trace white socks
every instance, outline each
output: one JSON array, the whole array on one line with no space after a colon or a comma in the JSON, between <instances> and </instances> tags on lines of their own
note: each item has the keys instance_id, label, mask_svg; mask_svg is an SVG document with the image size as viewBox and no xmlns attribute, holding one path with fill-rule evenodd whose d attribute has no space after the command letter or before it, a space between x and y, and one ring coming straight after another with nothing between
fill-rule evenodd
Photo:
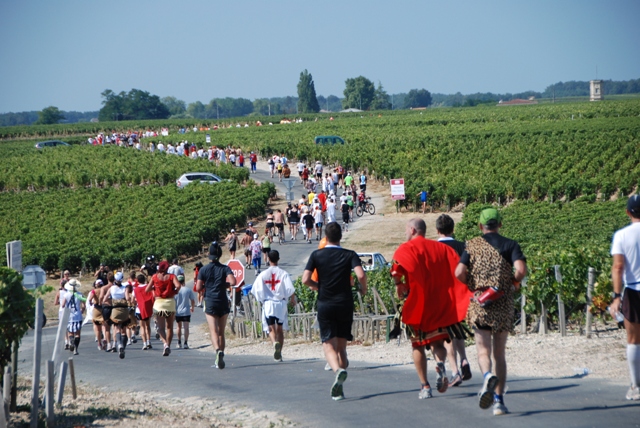
<instances>
[{"instance_id":1,"label":"white socks","mask_svg":"<svg viewBox=\"0 0 640 428\"><path fill-rule=\"evenodd\" d=\"M636 344L627 344L627 356L630 373L631 380L633 388L638 388L640 385L640 345Z\"/></svg>"}]
</instances>

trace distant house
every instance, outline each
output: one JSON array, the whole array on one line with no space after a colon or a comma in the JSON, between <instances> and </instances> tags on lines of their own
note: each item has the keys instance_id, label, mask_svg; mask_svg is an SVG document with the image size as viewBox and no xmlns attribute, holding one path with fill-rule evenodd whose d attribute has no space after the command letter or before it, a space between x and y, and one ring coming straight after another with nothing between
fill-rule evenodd
<instances>
[{"instance_id":1,"label":"distant house","mask_svg":"<svg viewBox=\"0 0 640 428\"><path fill-rule=\"evenodd\" d=\"M538 102L532 97L531 96L528 100L522 99L515 99L508 101L502 101L501 99L497 105L499 106L503 106L524 105L529 105L538 104Z\"/></svg>"},{"instance_id":2,"label":"distant house","mask_svg":"<svg viewBox=\"0 0 640 428\"><path fill-rule=\"evenodd\" d=\"M410 110L427 110L427 107L411 107Z\"/></svg>"},{"instance_id":3,"label":"distant house","mask_svg":"<svg viewBox=\"0 0 640 428\"><path fill-rule=\"evenodd\" d=\"M349 108L347 109L339 111L342 113L357 112L362 112L364 111L359 109L353 108Z\"/></svg>"}]
</instances>

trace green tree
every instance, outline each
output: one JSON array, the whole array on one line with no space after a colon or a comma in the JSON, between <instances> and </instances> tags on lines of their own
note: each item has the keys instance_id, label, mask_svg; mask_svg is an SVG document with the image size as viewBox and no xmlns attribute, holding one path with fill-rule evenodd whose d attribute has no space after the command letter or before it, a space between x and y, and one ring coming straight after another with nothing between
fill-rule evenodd
<instances>
[{"instance_id":1,"label":"green tree","mask_svg":"<svg viewBox=\"0 0 640 428\"><path fill-rule=\"evenodd\" d=\"M187 114L194 118L199 119L204 119L205 117L206 109L205 105L201 102L199 101L195 101L197 102L190 103L187 108L186 110Z\"/></svg>"},{"instance_id":2,"label":"green tree","mask_svg":"<svg viewBox=\"0 0 640 428\"><path fill-rule=\"evenodd\" d=\"M312 76L306 69L300 73L300 79L297 86L298 96L298 102L297 104L299 113L316 113L320 110Z\"/></svg>"},{"instance_id":3,"label":"green tree","mask_svg":"<svg viewBox=\"0 0 640 428\"><path fill-rule=\"evenodd\" d=\"M378 86L374 94L374 98L370 106L371 110L390 110L392 107L391 103L389 99L389 96L383 88L380 82L379 82Z\"/></svg>"},{"instance_id":4,"label":"green tree","mask_svg":"<svg viewBox=\"0 0 640 428\"><path fill-rule=\"evenodd\" d=\"M53 106L50 106L37 113L39 117L35 124L56 124L65 119L64 115L62 113L58 108Z\"/></svg>"},{"instance_id":5,"label":"green tree","mask_svg":"<svg viewBox=\"0 0 640 428\"><path fill-rule=\"evenodd\" d=\"M428 107L432 102L432 98L430 92L425 89L411 89L404 99L404 108L406 109L420 107Z\"/></svg>"},{"instance_id":6,"label":"green tree","mask_svg":"<svg viewBox=\"0 0 640 428\"><path fill-rule=\"evenodd\" d=\"M179 100L172 96L168 96L161 99L161 102L167 107L169 111L172 116L177 115L183 115L186 111L186 104L183 100Z\"/></svg>"},{"instance_id":7,"label":"green tree","mask_svg":"<svg viewBox=\"0 0 640 428\"><path fill-rule=\"evenodd\" d=\"M272 115L277 115L281 114L281 109L279 103L275 103L268 99L264 98L265 99L255 99L253 103L253 108L254 114L265 116Z\"/></svg>"},{"instance_id":8,"label":"green tree","mask_svg":"<svg viewBox=\"0 0 640 428\"><path fill-rule=\"evenodd\" d=\"M116 95L113 91L107 89L100 95L104 98L102 102L103 106L99 113L99 121L135 120L160 119L167 119L171 114L166 105L161 102L160 98L156 95L152 95L145 91L133 89L127 93L123 91Z\"/></svg>"},{"instance_id":9,"label":"green tree","mask_svg":"<svg viewBox=\"0 0 640 428\"><path fill-rule=\"evenodd\" d=\"M35 301L33 297L22 285L22 276L14 270L7 267L0 267L0 367L5 367L11 358L11 345L14 341L19 342L27 331L29 327L29 323L33 323L34 319L34 307Z\"/></svg>"},{"instance_id":10,"label":"green tree","mask_svg":"<svg viewBox=\"0 0 640 428\"><path fill-rule=\"evenodd\" d=\"M362 110L368 110L370 107L375 95L375 87L372 81L362 76L355 78L350 78L345 81L345 89L343 93L345 97L342 101L343 108L356 108Z\"/></svg>"}]
</instances>

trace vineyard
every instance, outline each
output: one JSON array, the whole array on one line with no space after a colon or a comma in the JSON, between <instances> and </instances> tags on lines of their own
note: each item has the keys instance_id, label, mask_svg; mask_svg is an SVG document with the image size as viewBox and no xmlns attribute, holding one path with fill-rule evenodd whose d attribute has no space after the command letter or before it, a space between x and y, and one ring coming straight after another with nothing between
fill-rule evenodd
<instances>
[{"instance_id":1,"label":"vineyard","mask_svg":"<svg viewBox=\"0 0 640 428\"><path fill-rule=\"evenodd\" d=\"M0 156L2 156L4 168L0 169L0 191L43 190L70 187L78 188L144 185L153 184L161 185L174 184L177 178L187 171L213 172L223 178L243 182L249 178L249 170L223 165L219 167L205 159L193 159L183 156L168 155L160 152L152 153L113 146L83 146L61 147L36 150L32 144L21 144L0 145Z\"/></svg>"},{"instance_id":2,"label":"vineyard","mask_svg":"<svg viewBox=\"0 0 640 428\"><path fill-rule=\"evenodd\" d=\"M40 264L45 270L68 269L76 272L82 269L93 269L103 262L112 266L140 265L148 254L169 258L185 254L197 254L206 245L235 226L245 224L247 218L264 214L267 200L275 191L273 184L266 183L259 186L252 182L245 186L234 182L225 182L214 185L191 185L179 190L175 185L161 186L144 186L113 188L65 189L42 192L0 192L0 238L4 241L23 240L23 264Z\"/></svg>"}]
</instances>

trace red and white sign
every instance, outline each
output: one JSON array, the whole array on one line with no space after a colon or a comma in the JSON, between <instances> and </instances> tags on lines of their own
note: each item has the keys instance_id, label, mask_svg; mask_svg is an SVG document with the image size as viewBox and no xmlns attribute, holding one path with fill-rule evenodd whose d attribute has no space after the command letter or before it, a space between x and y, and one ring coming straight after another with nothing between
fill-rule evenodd
<instances>
[{"instance_id":1,"label":"red and white sign","mask_svg":"<svg viewBox=\"0 0 640 428\"><path fill-rule=\"evenodd\" d=\"M390 179L391 191L391 196L392 200L404 200L405 198L404 178L397 179Z\"/></svg>"},{"instance_id":2,"label":"red and white sign","mask_svg":"<svg viewBox=\"0 0 640 428\"><path fill-rule=\"evenodd\" d=\"M231 259L233 260L228 261L227 266L231 269L234 276L236 280L236 287L243 285L245 274L245 269L243 263L236 259Z\"/></svg>"}]
</instances>

